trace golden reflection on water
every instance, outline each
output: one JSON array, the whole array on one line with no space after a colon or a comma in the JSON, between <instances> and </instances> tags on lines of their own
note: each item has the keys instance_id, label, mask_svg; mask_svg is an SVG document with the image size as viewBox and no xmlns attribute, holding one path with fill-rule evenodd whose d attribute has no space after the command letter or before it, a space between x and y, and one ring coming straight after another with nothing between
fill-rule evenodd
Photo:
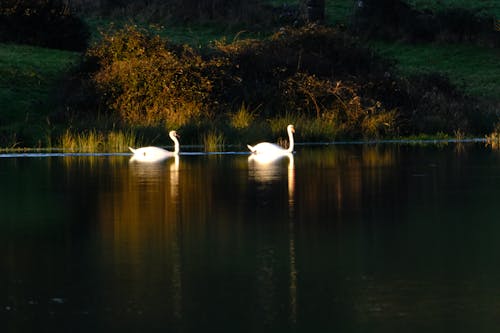
<instances>
[{"instance_id":1,"label":"golden reflection on water","mask_svg":"<svg viewBox=\"0 0 500 333\"><path fill-rule=\"evenodd\" d=\"M231 250L237 240L230 240L244 214L238 203L230 207L222 207L215 191L220 191L220 177L238 177L234 174L220 176L219 161L232 158L228 171L247 169L246 178L242 186L230 189L236 198L243 195L252 181L263 186L286 186L288 213L288 236L287 249L278 250L266 245L256 252L256 278L259 285L257 295L263 317L267 322L272 322L277 314L272 308L277 303L279 281L276 266L285 250L288 257L288 315L290 324L295 325L298 315L299 271L297 267L296 228L297 220L312 223L320 218L320 210L326 207L340 213L347 203L350 207L361 207L363 203L361 194L364 186L383 186L384 178L391 176L384 169L396 163L398 154L396 149L380 149L375 146L367 146L360 149L331 149L326 153L317 154L308 152L286 155L276 159L263 159L256 155L250 155L245 166L241 158L220 156L178 156L159 163L142 163L130 162L127 168L116 168L116 189L100 198L99 220L103 234L108 234L113 243L113 254L117 272L125 262L130 269L135 281L147 281L151 278L144 270L148 261L141 249L148 246L161 249L154 260L164 263L163 267L156 268L160 274L168 276L170 294L168 296L175 318L183 318L183 276L184 248L206 239L212 214L216 209L218 218L233 224L225 226L217 224L218 249L214 249L215 253ZM189 233L189 245L180 241ZM301 204L297 212L296 204Z\"/></svg>"},{"instance_id":2,"label":"golden reflection on water","mask_svg":"<svg viewBox=\"0 0 500 333\"><path fill-rule=\"evenodd\" d=\"M298 273L296 265L295 231L295 218L294 214L295 210L295 169L294 156L290 153L288 168L288 194L289 216L289 262L290 266L289 299L289 320L293 327L297 321L297 277Z\"/></svg>"},{"instance_id":3,"label":"golden reflection on water","mask_svg":"<svg viewBox=\"0 0 500 333\"><path fill-rule=\"evenodd\" d=\"M287 172L288 210L289 219L288 230L289 290L288 318L292 327L296 324L297 318L297 281L298 273L296 265L295 230L294 212L295 208L295 168L294 155L290 153L285 155L278 156L266 155L257 155L253 154L248 157L248 178L264 184L280 179L284 170L283 161L288 160ZM258 273L258 279L260 282L261 295L258 296L261 303L261 308L266 310L266 321L271 322L275 313L273 299L276 287L273 283L274 275L274 267L278 259L276 257L276 251L272 249L268 249L258 254L260 261L260 270Z\"/></svg>"},{"instance_id":4,"label":"golden reflection on water","mask_svg":"<svg viewBox=\"0 0 500 333\"><path fill-rule=\"evenodd\" d=\"M162 288L168 287L169 295L163 295L164 301L169 303L174 317L180 320L182 316L182 274L180 238L179 189L180 162L178 156L156 163L143 163L135 161L130 161L127 168L120 169L120 173L117 177L116 189L111 193L100 199L100 225L103 233L112 241L114 273L120 275L124 265L131 270L126 273L132 276L134 281L140 281L144 284L144 288L139 287L133 289L138 295L127 295L132 299L141 299L145 289L153 287L148 285L160 276L168 276L169 286L162 286ZM157 249L156 253L148 254L143 250L149 247ZM118 286L116 299L123 299ZM155 263L153 267L149 267L151 262Z\"/></svg>"},{"instance_id":5,"label":"golden reflection on water","mask_svg":"<svg viewBox=\"0 0 500 333\"><path fill-rule=\"evenodd\" d=\"M308 207L304 211L307 215L300 216L301 220L315 221L320 218L315 215L326 214L320 211L320 206L332 210L332 222L338 223L342 222L340 217L345 210L362 210L364 206L363 197L364 190L369 189L383 190L384 183L391 178L390 170L399 160L399 151L397 147L383 147L376 145L355 145L351 146L336 146L315 150L308 150L303 153L297 153L296 159L300 165L307 165L307 167L300 170L299 179L296 190L300 197L301 207ZM328 205L324 206L326 201Z\"/></svg>"},{"instance_id":6,"label":"golden reflection on water","mask_svg":"<svg viewBox=\"0 0 500 333\"><path fill-rule=\"evenodd\" d=\"M456 206L446 200L462 197L462 177L470 172L466 159L453 159L457 154L453 149L424 151L407 147L367 145L305 149L277 160L260 160L240 155L221 156L183 155L154 164L129 163L124 157L74 157L49 159L45 168L33 175L32 164L35 160L11 160L21 165L16 170L25 183L19 187L16 179L7 179L8 189L28 188L19 194L22 200L4 193L4 202L18 210L43 211L37 206L25 206L36 200L31 192L38 191L54 200L67 199L50 221L60 219L63 231L86 246L93 277L102 277L102 286L88 298L102 300L106 311L118 313L129 300L143 301L147 311L159 311L156 317L187 322L198 315L199 308L209 316L232 305L250 313L242 319L260 319L269 326L278 321L288 324L287 329L315 317L307 312L319 308L303 302L324 298L334 299L365 322L391 319L394 314L411 319L419 319L412 311L416 303L428 319L443 308L461 297L461 309L472 310L474 305L486 300L488 309L498 308L490 290L482 289L484 267L495 280L494 259L488 256L497 249L493 235L484 251L479 243L469 239L468 248L478 252L468 259L478 271L470 273L470 289L461 296L462 286L450 286L446 266L439 275L425 280L456 255L453 250L448 257L426 245L461 246L470 229L453 223L452 235L439 233L441 222ZM38 246L49 266L64 246L53 247L42 239L33 245L24 241L19 228L19 236L6 241L11 252L7 265L10 280L17 280L21 271L30 265ZM29 296L20 285L11 283L8 296L21 302ZM421 272L410 262L406 265L398 252L419 259L418 264L427 269ZM495 193L488 185L495 180L496 165L492 162L484 172L491 172L489 181L481 188ZM69 249L55 262L64 268L66 258L77 261ZM474 212L480 207L494 216L494 203L491 213L478 201L468 208ZM71 218L79 226L73 234L67 222ZM46 227L35 217L37 232ZM401 212L385 213L400 204ZM480 178L478 174L469 184L473 187ZM447 192L444 197L437 197L434 192ZM61 236L68 248L74 244ZM463 276L462 267L451 264ZM69 274L66 278L71 283L75 275ZM259 203L259 199L269 200L266 205ZM325 307L337 305L327 300ZM89 201L75 205L76 200ZM218 301L231 303L219 306ZM59 208L49 200L50 207ZM440 292L446 296L435 297Z\"/></svg>"}]
</instances>

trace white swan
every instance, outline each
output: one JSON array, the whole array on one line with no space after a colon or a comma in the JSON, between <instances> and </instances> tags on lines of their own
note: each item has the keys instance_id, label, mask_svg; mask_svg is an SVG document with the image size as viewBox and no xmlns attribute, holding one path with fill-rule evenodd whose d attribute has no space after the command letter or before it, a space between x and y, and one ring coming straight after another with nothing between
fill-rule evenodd
<instances>
[{"instance_id":1,"label":"white swan","mask_svg":"<svg viewBox=\"0 0 500 333\"><path fill-rule=\"evenodd\" d=\"M288 125L287 130L289 138L289 148L285 149L280 146L276 144L266 142L258 143L256 146L246 145L253 154L262 154L279 155L283 155L288 154L293 152L294 146L294 141L293 134L295 131L293 125Z\"/></svg>"},{"instance_id":2,"label":"white swan","mask_svg":"<svg viewBox=\"0 0 500 333\"><path fill-rule=\"evenodd\" d=\"M130 147L129 148L133 154L131 161L148 162L155 162L163 160L169 157L176 156L179 154L180 149L180 145L178 139L178 134L173 130L169 132L169 136L174 143L174 150L173 152L157 147L151 146L134 149Z\"/></svg>"},{"instance_id":3,"label":"white swan","mask_svg":"<svg viewBox=\"0 0 500 333\"><path fill-rule=\"evenodd\" d=\"M275 154L268 154L264 153L256 154L258 153L254 154L250 154L248 158L248 162L251 163L256 163L256 165L264 167L274 164L284 158L288 157L289 159L293 159L293 154L291 153Z\"/></svg>"}]
</instances>

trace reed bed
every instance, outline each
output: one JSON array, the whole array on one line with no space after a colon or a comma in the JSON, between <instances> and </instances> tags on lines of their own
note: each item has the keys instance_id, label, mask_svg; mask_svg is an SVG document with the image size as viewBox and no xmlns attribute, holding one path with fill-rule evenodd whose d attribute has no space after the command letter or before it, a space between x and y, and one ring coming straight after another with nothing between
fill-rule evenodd
<instances>
[{"instance_id":1,"label":"reed bed","mask_svg":"<svg viewBox=\"0 0 500 333\"><path fill-rule=\"evenodd\" d=\"M486 145L490 146L491 148L496 150L499 149L500 149L500 132L494 132L486 136Z\"/></svg>"},{"instance_id":2,"label":"reed bed","mask_svg":"<svg viewBox=\"0 0 500 333\"><path fill-rule=\"evenodd\" d=\"M207 132L203 135L201 140L203 144L205 152L214 152L218 151L223 150L224 144L224 135L217 131L214 130Z\"/></svg>"},{"instance_id":3,"label":"reed bed","mask_svg":"<svg viewBox=\"0 0 500 333\"><path fill-rule=\"evenodd\" d=\"M69 130L67 130L61 137L59 141L59 145L62 149L77 152L120 152L127 151L129 146L136 146L139 141L136 136L132 131L112 131L107 133L99 132L95 130L79 133L74 133Z\"/></svg>"}]
</instances>

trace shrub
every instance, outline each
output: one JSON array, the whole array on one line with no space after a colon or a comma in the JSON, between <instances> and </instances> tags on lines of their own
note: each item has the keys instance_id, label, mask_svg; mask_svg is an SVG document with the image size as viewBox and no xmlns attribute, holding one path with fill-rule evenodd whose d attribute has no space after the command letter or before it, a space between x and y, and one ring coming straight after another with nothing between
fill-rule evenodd
<instances>
[{"instance_id":1,"label":"shrub","mask_svg":"<svg viewBox=\"0 0 500 333\"><path fill-rule=\"evenodd\" d=\"M348 138L375 138L403 134L465 131L475 127L471 120L476 113L476 102L465 95L444 77L434 74L402 78L394 74L391 63L382 59L371 51L362 47L343 31L317 26L307 26L299 29L284 28L266 40L245 40L227 44L221 41L200 52L187 46L174 45L158 36L149 35L134 27L129 27L112 34L104 35L101 43L88 52L82 68L92 71L84 75L81 84L83 95L96 96L97 106L88 108L94 110L107 110L109 119L117 118L126 126L185 128L198 138L216 123L220 132L245 141L256 123L261 124L270 119L290 117L308 123L308 128L316 128L308 139L327 139L327 135ZM257 106L251 112L246 105ZM316 130L321 123L326 129Z\"/></svg>"},{"instance_id":2,"label":"shrub","mask_svg":"<svg viewBox=\"0 0 500 333\"><path fill-rule=\"evenodd\" d=\"M88 56L97 58L101 68L92 78L101 93L107 107L119 116L125 123L144 126L167 124L172 127L177 127L181 126L189 121L209 114L210 110L206 102L211 90L211 82L203 73L204 64L200 56L187 46L175 48L171 47L157 36L149 37L132 26L115 34L104 36L103 43L88 51Z\"/></svg>"},{"instance_id":3,"label":"shrub","mask_svg":"<svg viewBox=\"0 0 500 333\"><path fill-rule=\"evenodd\" d=\"M288 79L283 85L281 96L286 96L285 105L304 116L321 120L325 123L336 128L336 132L345 137L378 137L389 134L396 128L396 111L386 111L379 101L364 97L359 85L353 82L322 80L310 75L299 74L294 77Z\"/></svg>"},{"instance_id":4,"label":"shrub","mask_svg":"<svg viewBox=\"0 0 500 333\"><path fill-rule=\"evenodd\" d=\"M406 124L411 124L408 129L413 133L425 132L430 133L442 132L450 134L457 130L464 130L469 131L472 129L469 122L469 114L474 111L475 100L465 95L444 76L436 73L428 73L409 77L405 83L401 83L402 86L406 83L408 96L406 105L402 108L403 111L401 117L406 120Z\"/></svg>"}]
</instances>

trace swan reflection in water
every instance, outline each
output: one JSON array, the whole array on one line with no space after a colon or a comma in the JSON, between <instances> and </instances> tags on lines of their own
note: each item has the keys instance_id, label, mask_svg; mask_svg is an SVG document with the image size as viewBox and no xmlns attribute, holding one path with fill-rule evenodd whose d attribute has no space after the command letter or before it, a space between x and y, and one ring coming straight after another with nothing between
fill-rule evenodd
<instances>
[{"instance_id":1,"label":"swan reflection in water","mask_svg":"<svg viewBox=\"0 0 500 333\"><path fill-rule=\"evenodd\" d=\"M135 216L134 221L140 221L139 228L135 228L133 224L128 228L122 225L120 230L128 235L121 234L119 238L133 239L138 236L142 242L158 239L164 244L166 251L162 254L165 258L164 274L169 277L170 299L172 303L172 308L174 319L180 322L183 317L183 275L181 237L179 203L180 192L179 169L180 160L179 155L174 155L154 163L138 162L131 158L129 166L133 187L138 187L131 192L137 194L132 203L126 204L126 209L119 211L128 217ZM150 230L156 230L161 225L162 232L153 234ZM129 257L131 252L126 252ZM144 264L141 262L136 265Z\"/></svg>"},{"instance_id":2,"label":"swan reflection in water","mask_svg":"<svg viewBox=\"0 0 500 333\"><path fill-rule=\"evenodd\" d=\"M287 177L288 201L288 215L289 219L288 234L289 281L288 287L289 291L288 318L291 325L295 327L297 319L297 305L298 273L296 265L295 224L295 170L294 157L292 153L287 153L282 155L264 154L251 154L248 158L248 162L249 178L266 185L275 186L270 184L275 181L281 179L284 175L284 162L288 158ZM258 272L272 272L275 268L272 263L276 261L273 257L278 251L268 251L259 255L262 267ZM262 295L274 295L272 289L276 286L264 284L260 287L264 290ZM264 296L261 300L266 308L272 300ZM266 276L262 276L261 281L266 281ZM276 183L279 187L279 182Z\"/></svg>"},{"instance_id":3,"label":"swan reflection in water","mask_svg":"<svg viewBox=\"0 0 500 333\"><path fill-rule=\"evenodd\" d=\"M149 184L156 186L159 184L164 182L165 174L166 170L169 170L170 184L170 188L173 196L177 196L178 191L179 175L178 171L179 169L179 155L175 155L154 163L149 163L137 162L133 155L129 161L130 163L130 170L133 176L138 180L140 184L148 185Z\"/></svg>"},{"instance_id":4,"label":"swan reflection in water","mask_svg":"<svg viewBox=\"0 0 500 333\"><path fill-rule=\"evenodd\" d=\"M252 154L248 157L248 161L249 173L250 178L260 182L267 182L279 179L283 171L282 166L282 161L288 158L289 162L289 167L291 166L293 170L294 160L293 153L288 153L283 155L261 154Z\"/></svg>"}]
</instances>

